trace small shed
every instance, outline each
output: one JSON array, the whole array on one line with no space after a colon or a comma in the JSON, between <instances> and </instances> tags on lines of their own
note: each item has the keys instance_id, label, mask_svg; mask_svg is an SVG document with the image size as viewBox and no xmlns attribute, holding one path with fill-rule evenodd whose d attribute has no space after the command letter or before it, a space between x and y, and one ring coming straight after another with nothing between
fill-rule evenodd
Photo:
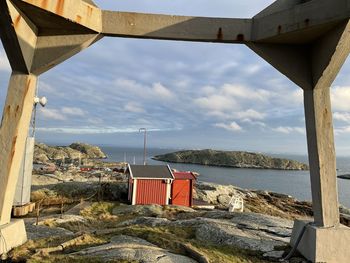
<instances>
[{"instance_id":1,"label":"small shed","mask_svg":"<svg viewBox=\"0 0 350 263\"><path fill-rule=\"evenodd\" d=\"M80 166L80 171L83 172L88 172L93 170L93 166Z\"/></svg>"},{"instance_id":2,"label":"small shed","mask_svg":"<svg viewBox=\"0 0 350 263\"><path fill-rule=\"evenodd\" d=\"M193 195L194 183L196 179L196 178L192 172L180 172L175 171L173 174L175 178L172 185L172 203L173 205L177 205L191 207L193 204Z\"/></svg>"},{"instance_id":3,"label":"small shed","mask_svg":"<svg viewBox=\"0 0 350 263\"><path fill-rule=\"evenodd\" d=\"M165 165L161 166L157 165L128 165L129 185L129 200L132 205L144 205L151 204L168 205L171 197L171 185L174 178L173 174L169 166Z\"/></svg>"}]
</instances>

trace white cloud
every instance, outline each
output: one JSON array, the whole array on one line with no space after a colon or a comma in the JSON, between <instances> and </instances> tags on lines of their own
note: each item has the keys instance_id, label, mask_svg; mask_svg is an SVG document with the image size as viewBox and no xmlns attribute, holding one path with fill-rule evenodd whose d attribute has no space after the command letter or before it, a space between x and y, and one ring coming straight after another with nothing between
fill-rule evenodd
<instances>
[{"instance_id":1,"label":"white cloud","mask_svg":"<svg viewBox=\"0 0 350 263\"><path fill-rule=\"evenodd\" d=\"M210 94L214 94L216 91L215 87L211 86L204 86L201 90L203 94L210 95Z\"/></svg>"},{"instance_id":2,"label":"white cloud","mask_svg":"<svg viewBox=\"0 0 350 263\"><path fill-rule=\"evenodd\" d=\"M334 87L331 91L331 97L333 109L337 111L350 111L350 102L349 104L350 98L350 87L344 86L345 87L336 86L338 87Z\"/></svg>"},{"instance_id":3,"label":"white cloud","mask_svg":"<svg viewBox=\"0 0 350 263\"><path fill-rule=\"evenodd\" d=\"M66 118L59 110L55 109L44 108L40 108L39 111L40 116L44 118L44 119L51 120L66 120Z\"/></svg>"},{"instance_id":4,"label":"white cloud","mask_svg":"<svg viewBox=\"0 0 350 263\"><path fill-rule=\"evenodd\" d=\"M162 99L170 99L174 97L174 94L164 86L163 85L159 83L154 83L156 84L153 84L152 90L155 96L156 96Z\"/></svg>"},{"instance_id":5,"label":"white cloud","mask_svg":"<svg viewBox=\"0 0 350 263\"><path fill-rule=\"evenodd\" d=\"M289 101L291 103L295 104L296 108L299 105L303 105L303 93L302 89L299 88L294 91L292 91L289 95L288 93L286 97L285 95L287 94L281 94L281 97L285 97L285 101Z\"/></svg>"},{"instance_id":6,"label":"white cloud","mask_svg":"<svg viewBox=\"0 0 350 263\"><path fill-rule=\"evenodd\" d=\"M47 120L56 120L63 121L69 119L69 116L75 116L82 117L86 115L86 112L81 109L77 107L63 107L60 109L40 108L39 111L40 117L41 117Z\"/></svg>"},{"instance_id":7,"label":"white cloud","mask_svg":"<svg viewBox=\"0 0 350 263\"><path fill-rule=\"evenodd\" d=\"M224 84L220 92L224 95L247 100L254 101L258 100L260 102L267 102L271 96L272 95L270 91L259 89L253 89L247 86L228 84Z\"/></svg>"},{"instance_id":8,"label":"white cloud","mask_svg":"<svg viewBox=\"0 0 350 263\"><path fill-rule=\"evenodd\" d=\"M144 113L145 111L138 103L134 102L129 102L124 106L124 110L128 112L137 113Z\"/></svg>"},{"instance_id":9,"label":"white cloud","mask_svg":"<svg viewBox=\"0 0 350 263\"><path fill-rule=\"evenodd\" d=\"M244 71L248 74L250 75L258 73L262 68L262 66L257 64L253 65L249 65L244 67Z\"/></svg>"},{"instance_id":10,"label":"white cloud","mask_svg":"<svg viewBox=\"0 0 350 263\"><path fill-rule=\"evenodd\" d=\"M154 83L150 86L141 84L134 80L126 79L117 79L115 82L116 87L120 90L118 92L122 91L125 95L126 93L148 100L169 100L174 98L176 96L169 89L160 83Z\"/></svg>"},{"instance_id":11,"label":"white cloud","mask_svg":"<svg viewBox=\"0 0 350 263\"><path fill-rule=\"evenodd\" d=\"M81 117L86 115L85 111L84 111L81 109L77 107L63 107L61 110L62 113L66 115L77 116L81 116Z\"/></svg>"},{"instance_id":12,"label":"white cloud","mask_svg":"<svg viewBox=\"0 0 350 263\"><path fill-rule=\"evenodd\" d=\"M259 121L254 121L250 119L246 118L248 119L243 119L242 122L247 123L251 125L254 125L259 126L264 128L268 126L263 122Z\"/></svg>"},{"instance_id":13,"label":"white cloud","mask_svg":"<svg viewBox=\"0 0 350 263\"><path fill-rule=\"evenodd\" d=\"M207 110L220 112L222 111L233 110L238 108L238 105L235 99L226 96L220 95L209 95L211 96L198 98L194 100L194 103L198 106L202 108Z\"/></svg>"},{"instance_id":14,"label":"white cloud","mask_svg":"<svg viewBox=\"0 0 350 263\"><path fill-rule=\"evenodd\" d=\"M273 131L286 134L297 133L304 134L306 133L305 128L299 127L279 126L281 127L276 128L272 128Z\"/></svg>"},{"instance_id":15,"label":"white cloud","mask_svg":"<svg viewBox=\"0 0 350 263\"><path fill-rule=\"evenodd\" d=\"M8 72L12 69L11 68L6 55L4 51L2 50L0 50L0 71L3 71Z\"/></svg>"},{"instance_id":16,"label":"white cloud","mask_svg":"<svg viewBox=\"0 0 350 263\"><path fill-rule=\"evenodd\" d=\"M64 97L64 93L61 92L56 90L56 88L52 85L46 82L42 81L39 78L39 82L38 87L39 94L44 93L47 95L51 96L49 97L54 96L55 98L60 97Z\"/></svg>"},{"instance_id":17,"label":"white cloud","mask_svg":"<svg viewBox=\"0 0 350 263\"><path fill-rule=\"evenodd\" d=\"M342 121L345 122L350 123L350 113L344 112L335 112L333 115L334 120Z\"/></svg>"},{"instance_id":18,"label":"white cloud","mask_svg":"<svg viewBox=\"0 0 350 263\"><path fill-rule=\"evenodd\" d=\"M220 123L215 124L214 126L220 128L226 129L226 130L235 132L242 131L243 129L242 127L235 122L231 122L230 124Z\"/></svg>"},{"instance_id":19,"label":"white cloud","mask_svg":"<svg viewBox=\"0 0 350 263\"><path fill-rule=\"evenodd\" d=\"M101 127L87 126L85 127L50 127L44 128L46 127L41 127L37 128L37 131L51 133L56 133L75 134L102 134L123 133L137 133L139 132L139 128L130 127L125 128L107 127ZM147 130L148 132L161 131L168 131L169 129L152 128L148 128Z\"/></svg>"},{"instance_id":20,"label":"white cloud","mask_svg":"<svg viewBox=\"0 0 350 263\"><path fill-rule=\"evenodd\" d=\"M247 109L249 110L237 112L233 114L234 118L241 119L259 120L263 120L266 116L266 114L252 109Z\"/></svg>"},{"instance_id":21,"label":"white cloud","mask_svg":"<svg viewBox=\"0 0 350 263\"><path fill-rule=\"evenodd\" d=\"M343 126L345 127L335 128L334 130L334 134L337 136L344 134L349 134L350 132L350 126Z\"/></svg>"}]
</instances>

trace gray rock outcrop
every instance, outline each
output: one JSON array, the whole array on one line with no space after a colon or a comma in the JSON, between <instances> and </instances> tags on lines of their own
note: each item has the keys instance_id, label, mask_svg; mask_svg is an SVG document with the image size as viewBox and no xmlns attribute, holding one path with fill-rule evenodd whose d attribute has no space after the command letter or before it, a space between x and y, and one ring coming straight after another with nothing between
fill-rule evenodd
<instances>
[{"instance_id":1,"label":"gray rock outcrop","mask_svg":"<svg viewBox=\"0 0 350 263\"><path fill-rule=\"evenodd\" d=\"M170 220L163 218L141 217L121 223L119 226L124 227L136 225L152 227L191 227L195 229L195 238L202 242L208 242L217 245L227 245L264 253L274 251L279 247L284 247L288 245L292 230L293 225L293 221L265 215L253 213L231 213L224 211L213 211L200 215L202 216L191 219L181 220Z\"/></svg>"},{"instance_id":2,"label":"gray rock outcrop","mask_svg":"<svg viewBox=\"0 0 350 263\"><path fill-rule=\"evenodd\" d=\"M111 242L107 244L95 247L88 248L71 255L88 256L97 257L104 261L117 260L138 261L136 262L152 263L156 262L161 263L168 263L172 262L181 263L196 263L196 261L190 258L184 256L171 253L164 249L158 247L154 245L143 239L129 236L119 235L111 238Z\"/></svg>"},{"instance_id":3,"label":"gray rock outcrop","mask_svg":"<svg viewBox=\"0 0 350 263\"><path fill-rule=\"evenodd\" d=\"M83 159L103 159L107 158L106 154L102 152L102 151L99 147L86 144L82 143L74 143L69 146L49 146L45 144L41 143L37 143L35 146L34 155L34 163L43 164L54 161L65 159L77 159L80 157Z\"/></svg>"},{"instance_id":4,"label":"gray rock outcrop","mask_svg":"<svg viewBox=\"0 0 350 263\"><path fill-rule=\"evenodd\" d=\"M181 151L155 156L153 159L166 162L177 163L185 163L205 165L213 166L226 167L243 168L266 169L291 170L308 170L308 166L306 164L296 161L287 159L271 157L263 154L238 151L219 151L206 149L208 150L193 150Z\"/></svg>"},{"instance_id":5,"label":"gray rock outcrop","mask_svg":"<svg viewBox=\"0 0 350 263\"><path fill-rule=\"evenodd\" d=\"M84 154L89 157L87 158L94 159L103 159L107 158L106 154L102 152L102 151L99 147L90 145L85 143L74 143L69 146L71 149L79 151L79 152Z\"/></svg>"}]
</instances>

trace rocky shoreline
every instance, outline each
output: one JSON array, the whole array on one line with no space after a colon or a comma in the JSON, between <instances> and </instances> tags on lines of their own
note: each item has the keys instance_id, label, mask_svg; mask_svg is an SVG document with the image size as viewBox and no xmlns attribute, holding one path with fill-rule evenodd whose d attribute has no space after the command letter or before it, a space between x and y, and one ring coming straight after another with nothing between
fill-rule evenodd
<instances>
[{"instance_id":1,"label":"rocky shoreline","mask_svg":"<svg viewBox=\"0 0 350 263\"><path fill-rule=\"evenodd\" d=\"M30 241L9 253L11 262L113 262L155 262L166 263L170 262L187 263L229 263L233 262L248 263L277 262L290 251L289 243L294 219L312 220L312 206L310 202L300 201L288 195L273 192L243 189L232 185L220 185L211 183L197 182L195 186L194 198L214 206L214 210L174 206L144 205L132 206L127 202L128 190L128 180L121 167L126 165L122 163L109 163L93 160L94 170L85 171L74 165L67 167L60 165L58 169L51 174L33 174L31 200L37 203L37 209L25 218L26 228ZM78 151L83 155L83 150L75 147L63 150L57 147L44 149L49 161L55 160L63 154L73 156L71 150ZM232 198L241 198L244 202L243 212L228 212L229 203ZM350 227L350 210L340 207L341 222ZM297 254L288 262L295 263L303 263L307 261Z\"/></svg>"},{"instance_id":2,"label":"rocky shoreline","mask_svg":"<svg viewBox=\"0 0 350 263\"><path fill-rule=\"evenodd\" d=\"M33 175L33 185L32 200L41 203L40 215L37 226L35 214L30 215L25 220L29 238L33 240L10 253L13 262L19 262L24 259L36 262L55 262L59 261L70 262L165 262L202 263L216 262L225 263L238 262L255 263L276 262L289 252L289 243L294 219L312 220L312 206L310 202L299 201L287 195L265 191L248 190L233 186L199 182L196 185L195 198L214 205L215 209L210 211L201 209L173 206L146 205L132 206L126 202L128 188L125 178L122 174L110 176L105 174L93 176L85 173L70 173L64 172L52 176L40 175ZM232 213L227 211L229 201L233 197L241 197L244 201L244 211ZM340 207L342 224L350 225L350 210ZM307 262L297 254L289 262L298 263Z\"/></svg>"},{"instance_id":3,"label":"rocky shoreline","mask_svg":"<svg viewBox=\"0 0 350 263\"><path fill-rule=\"evenodd\" d=\"M73 143L68 146L49 146L45 144L41 143L36 143L34 151L34 164L43 164L61 162L64 160L70 162L87 159L106 159L107 156L99 147L90 145L85 143Z\"/></svg>"},{"instance_id":4,"label":"rocky shoreline","mask_svg":"<svg viewBox=\"0 0 350 263\"><path fill-rule=\"evenodd\" d=\"M262 154L237 151L227 151L205 150L188 150L184 151L180 151L161 155L154 156L153 159L160 161L174 163L180 163L197 164L202 165L223 167L242 168L263 169L286 170L307 170L309 169L307 165L296 161L287 159L270 157Z\"/></svg>"}]
</instances>

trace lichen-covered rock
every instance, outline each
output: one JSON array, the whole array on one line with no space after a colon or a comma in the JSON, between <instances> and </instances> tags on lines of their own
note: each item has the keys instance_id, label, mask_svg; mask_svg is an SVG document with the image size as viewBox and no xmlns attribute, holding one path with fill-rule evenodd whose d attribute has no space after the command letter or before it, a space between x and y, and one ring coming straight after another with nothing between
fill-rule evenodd
<instances>
[{"instance_id":1,"label":"lichen-covered rock","mask_svg":"<svg viewBox=\"0 0 350 263\"><path fill-rule=\"evenodd\" d=\"M89 158L94 159L103 159L107 158L106 154L102 152L102 150L98 147L83 143L74 143L69 146L69 147L82 153L86 154Z\"/></svg>"},{"instance_id":2,"label":"lichen-covered rock","mask_svg":"<svg viewBox=\"0 0 350 263\"><path fill-rule=\"evenodd\" d=\"M47 163L51 161L55 161L65 159L75 160L80 158L85 159L103 159L107 158L106 154L102 152L102 151L99 147L81 143L74 143L69 146L49 146L45 144L41 143L37 143L35 146L34 155L34 163L43 164Z\"/></svg>"},{"instance_id":3,"label":"lichen-covered rock","mask_svg":"<svg viewBox=\"0 0 350 263\"><path fill-rule=\"evenodd\" d=\"M196 185L196 189L195 198L202 200L211 204L216 205L221 208L227 209L229 205L230 200L234 197L245 197L245 196L248 191L235 187L231 185L219 185L211 183L197 183Z\"/></svg>"},{"instance_id":4,"label":"lichen-covered rock","mask_svg":"<svg viewBox=\"0 0 350 263\"><path fill-rule=\"evenodd\" d=\"M257 153L246 152L238 151L219 151L207 149L208 150L193 150L181 151L155 156L154 159L156 160L175 163L187 163L204 165L224 167L244 168L265 169L292 170L308 170L308 165L292 160L280 158L276 158Z\"/></svg>"},{"instance_id":5,"label":"lichen-covered rock","mask_svg":"<svg viewBox=\"0 0 350 263\"><path fill-rule=\"evenodd\" d=\"M200 214L196 214L190 219L180 220L169 220L164 218L142 217L122 222L117 227L135 226L135 225L151 227L192 227L195 231L195 236L197 240L218 245L226 245L265 253L270 251L274 251L276 247L284 247L288 245L292 231L293 221L278 218L261 214L251 213L231 213L223 211L213 211Z\"/></svg>"},{"instance_id":6,"label":"lichen-covered rock","mask_svg":"<svg viewBox=\"0 0 350 263\"><path fill-rule=\"evenodd\" d=\"M26 227L27 235L29 240L35 240L45 238L55 237L72 236L74 235L74 233L66 229L58 227L50 227L43 225L35 225L33 221L34 220L30 220L25 223Z\"/></svg>"},{"instance_id":7,"label":"lichen-covered rock","mask_svg":"<svg viewBox=\"0 0 350 263\"><path fill-rule=\"evenodd\" d=\"M159 205L136 205L132 206L128 205L122 205L114 208L112 212L113 215L131 215L129 214L149 217L155 217L163 215L163 207Z\"/></svg>"},{"instance_id":8,"label":"lichen-covered rock","mask_svg":"<svg viewBox=\"0 0 350 263\"><path fill-rule=\"evenodd\" d=\"M158 247L140 238L122 235L119 235L111 238L111 242L107 244L95 247L88 248L78 252L71 254L75 255L97 257L102 260L107 262L111 260L123 260L150 263L156 262L161 263L167 263L171 262L182 263L195 263L196 261L188 257L171 253L164 249Z\"/></svg>"}]
</instances>

